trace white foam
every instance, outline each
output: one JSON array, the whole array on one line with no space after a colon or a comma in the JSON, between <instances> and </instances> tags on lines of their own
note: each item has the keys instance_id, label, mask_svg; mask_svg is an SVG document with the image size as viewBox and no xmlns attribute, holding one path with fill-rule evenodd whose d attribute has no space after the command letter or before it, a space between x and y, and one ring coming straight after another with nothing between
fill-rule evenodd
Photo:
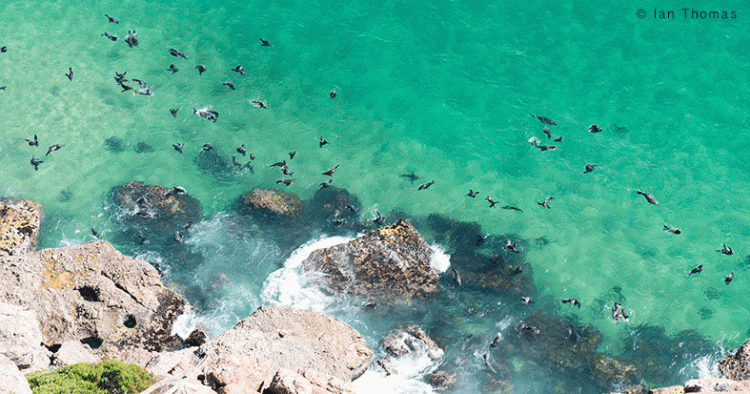
<instances>
[{"instance_id":1,"label":"white foam","mask_svg":"<svg viewBox=\"0 0 750 394\"><path fill-rule=\"evenodd\" d=\"M380 394L384 393L397 394L431 394L434 392L431 386L425 383L413 379L409 379L399 374L395 374L388 376L383 373L371 370L367 370L361 377L353 381L354 390L358 394Z\"/></svg>"},{"instance_id":2,"label":"white foam","mask_svg":"<svg viewBox=\"0 0 750 394\"><path fill-rule=\"evenodd\" d=\"M264 281L261 292L261 299L263 303L315 310L321 311L332 304L335 300L323 292L317 285L318 274L311 273L305 274L302 268L302 262L315 250L345 243L354 238L336 236L334 237L323 237L319 239L310 241L296 249L285 262L282 268L271 273Z\"/></svg>"},{"instance_id":3,"label":"white foam","mask_svg":"<svg viewBox=\"0 0 750 394\"><path fill-rule=\"evenodd\" d=\"M441 246L437 245L430 245L434 253L430 261L430 265L440 273L447 271L451 264L450 261L450 255L445 253Z\"/></svg>"}]
</instances>

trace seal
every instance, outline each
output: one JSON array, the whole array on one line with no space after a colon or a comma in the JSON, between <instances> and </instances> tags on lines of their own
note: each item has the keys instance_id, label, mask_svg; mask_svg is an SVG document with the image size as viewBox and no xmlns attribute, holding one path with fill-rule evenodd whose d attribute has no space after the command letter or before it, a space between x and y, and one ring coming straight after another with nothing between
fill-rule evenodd
<instances>
[{"instance_id":1,"label":"seal","mask_svg":"<svg viewBox=\"0 0 750 394\"><path fill-rule=\"evenodd\" d=\"M296 151L290 151L292 152L288 152L290 159L291 160L295 157L296 153Z\"/></svg>"},{"instance_id":2,"label":"seal","mask_svg":"<svg viewBox=\"0 0 750 394\"><path fill-rule=\"evenodd\" d=\"M493 200L491 197L488 196L484 199L489 202L490 205L489 206L490 208L494 208L494 207L498 202Z\"/></svg>"},{"instance_id":3,"label":"seal","mask_svg":"<svg viewBox=\"0 0 750 394\"><path fill-rule=\"evenodd\" d=\"M184 143L178 143L176 144L172 144L172 145L176 151L180 152L178 153L183 153L183 151L182 150L185 145Z\"/></svg>"},{"instance_id":4,"label":"seal","mask_svg":"<svg viewBox=\"0 0 750 394\"><path fill-rule=\"evenodd\" d=\"M511 240L510 239L506 239L506 243L505 245L506 249L514 253L520 253L520 251L517 247L517 242L511 242Z\"/></svg>"},{"instance_id":5,"label":"seal","mask_svg":"<svg viewBox=\"0 0 750 394\"><path fill-rule=\"evenodd\" d=\"M700 265L692 269L688 274L688 276L692 276L690 275L701 273L704 268L704 267L701 263Z\"/></svg>"},{"instance_id":6,"label":"seal","mask_svg":"<svg viewBox=\"0 0 750 394\"><path fill-rule=\"evenodd\" d=\"M328 142L321 134L319 141L319 146L321 149L324 145L328 144Z\"/></svg>"},{"instance_id":7,"label":"seal","mask_svg":"<svg viewBox=\"0 0 750 394\"><path fill-rule=\"evenodd\" d=\"M451 268L451 269L454 274L454 278L456 282L459 286L462 286L462 279L459 273L455 268Z\"/></svg>"},{"instance_id":8,"label":"seal","mask_svg":"<svg viewBox=\"0 0 750 394\"><path fill-rule=\"evenodd\" d=\"M139 42L139 39L138 39L136 30L131 31L128 31L128 34L124 41L128 44L131 49L134 46L138 46Z\"/></svg>"},{"instance_id":9,"label":"seal","mask_svg":"<svg viewBox=\"0 0 750 394\"><path fill-rule=\"evenodd\" d=\"M109 14L104 14L104 15L108 20L108 21L112 23L119 24L119 20L115 18L108 15Z\"/></svg>"},{"instance_id":10,"label":"seal","mask_svg":"<svg viewBox=\"0 0 750 394\"><path fill-rule=\"evenodd\" d=\"M727 278L726 276L725 281L724 279L726 285L728 285L734 280L735 276L734 272L732 270L731 273Z\"/></svg>"},{"instance_id":11,"label":"seal","mask_svg":"<svg viewBox=\"0 0 750 394\"><path fill-rule=\"evenodd\" d=\"M479 191L474 191L471 189L470 189L467 195L468 196L472 198L474 198L478 195Z\"/></svg>"},{"instance_id":12,"label":"seal","mask_svg":"<svg viewBox=\"0 0 750 394\"><path fill-rule=\"evenodd\" d=\"M641 191L642 190L637 190L637 194L644 196L646 200L650 203L654 205L658 205L659 204L655 197L649 193Z\"/></svg>"},{"instance_id":13,"label":"seal","mask_svg":"<svg viewBox=\"0 0 750 394\"><path fill-rule=\"evenodd\" d=\"M587 164L585 167L585 169L584 174L588 173L593 172L596 166L596 164Z\"/></svg>"},{"instance_id":14,"label":"seal","mask_svg":"<svg viewBox=\"0 0 750 394\"><path fill-rule=\"evenodd\" d=\"M533 299L530 297L521 297L521 302L526 305L533 303Z\"/></svg>"},{"instance_id":15,"label":"seal","mask_svg":"<svg viewBox=\"0 0 750 394\"><path fill-rule=\"evenodd\" d=\"M238 65L233 69L230 70L238 73L243 76L244 76L246 72L245 71L244 67L242 65Z\"/></svg>"},{"instance_id":16,"label":"seal","mask_svg":"<svg viewBox=\"0 0 750 394\"><path fill-rule=\"evenodd\" d=\"M296 181L296 178L293 178L291 179L278 180L276 181L277 185L279 183L285 184L283 185L288 186L290 185Z\"/></svg>"},{"instance_id":17,"label":"seal","mask_svg":"<svg viewBox=\"0 0 750 394\"><path fill-rule=\"evenodd\" d=\"M236 90L234 84L230 82L226 81L228 82L224 82L221 84L227 86L232 90Z\"/></svg>"},{"instance_id":18,"label":"seal","mask_svg":"<svg viewBox=\"0 0 750 394\"><path fill-rule=\"evenodd\" d=\"M48 149L48 151L45 156L50 154L51 152L56 151L65 146L61 144L56 144L51 146Z\"/></svg>"},{"instance_id":19,"label":"seal","mask_svg":"<svg viewBox=\"0 0 750 394\"><path fill-rule=\"evenodd\" d=\"M188 59L188 57L182 52L176 49L172 48L170 48L169 51L170 55L171 55L175 57L180 57L184 59Z\"/></svg>"},{"instance_id":20,"label":"seal","mask_svg":"<svg viewBox=\"0 0 750 394\"><path fill-rule=\"evenodd\" d=\"M106 32L105 31L102 35L109 39L110 40L114 42L115 41L117 41L118 37L116 36L111 35Z\"/></svg>"},{"instance_id":21,"label":"seal","mask_svg":"<svg viewBox=\"0 0 750 394\"><path fill-rule=\"evenodd\" d=\"M170 112L172 116L176 118L177 116L177 114L179 110L179 108L173 108L168 110L170 111Z\"/></svg>"},{"instance_id":22,"label":"seal","mask_svg":"<svg viewBox=\"0 0 750 394\"><path fill-rule=\"evenodd\" d=\"M244 157L246 154L246 149L244 144L241 145L241 146L236 149L238 153L242 154Z\"/></svg>"},{"instance_id":23,"label":"seal","mask_svg":"<svg viewBox=\"0 0 750 394\"><path fill-rule=\"evenodd\" d=\"M573 298L568 298L570 299L566 299L562 300L562 303L569 303L574 306L578 307L580 310L581 305L579 301L577 299Z\"/></svg>"},{"instance_id":24,"label":"seal","mask_svg":"<svg viewBox=\"0 0 750 394\"><path fill-rule=\"evenodd\" d=\"M550 125L556 126L557 124L556 122L551 119L547 117L543 116L531 115L535 117L543 123Z\"/></svg>"},{"instance_id":25,"label":"seal","mask_svg":"<svg viewBox=\"0 0 750 394\"><path fill-rule=\"evenodd\" d=\"M257 100L252 100L251 103L257 108L266 109L267 107L267 106L263 101Z\"/></svg>"},{"instance_id":26,"label":"seal","mask_svg":"<svg viewBox=\"0 0 750 394\"><path fill-rule=\"evenodd\" d=\"M592 133L598 133L603 131L598 125L594 124L593 124L588 127L588 131Z\"/></svg>"},{"instance_id":27,"label":"seal","mask_svg":"<svg viewBox=\"0 0 750 394\"><path fill-rule=\"evenodd\" d=\"M170 64L168 71L171 71L172 73L173 74L178 72L179 70L174 64Z\"/></svg>"},{"instance_id":28,"label":"seal","mask_svg":"<svg viewBox=\"0 0 750 394\"><path fill-rule=\"evenodd\" d=\"M732 248L724 244L723 243L723 248L719 250L716 250L716 252L719 252L726 255L732 255L733 253L733 252ZM30 145L32 144L30 143L29 143Z\"/></svg>"},{"instance_id":29,"label":"seal","mask_svg":"<svg viewBox=\"0 0 750 394\"><path fill-rule=\"evenodd\" d=\"M420 191L428 188L434 184L435 182L434 178L432 181L421 185L418 187L418 191Z\"/></svg>"},{"instance_id":30,"label":"seal","mask_svg":"<svg viewBox=\"0 0 750 394\"><path fill-rule=\"evenodd\" d=\"M26 139L26 142L27 140L29 146L38 146L39 143L37 135L35 134L33 139L32 140Z\"/></svg>"},{"instance_id":31,"label":"seal","mask_svg":"<svg viewBox=\"0 0 750 394\"><path fill-rule=\"evenodd\" d=\"M550 128L544 127L543 131L546 136L547 134L548 139L551 139L552 135Z\"/></svg>"},{"instance_id":32,"label":"seal","mask_svg":"<svg viewBox=\"0 0 750 394\"><path fill-rule=\"evenodd\" d=\"M683 232L679 229L674 227L669 226L665 224L663 228L664 230L677 235L681 234Z\"/></svg>"},{"instance_id":33,"label":"seal","mask_svg":"<svg viewBox=\"0 0 750 394\"><path fill-rule=\"evenodd\" d=\"M545 208L550 209L549 203L553 198L552 196L548 196L543 202L537 202L537 204Z\"/></svg>"},{"instance_id":34,"label":"seal","mask_svg":"<svg viewBox=\"0 0 750 394\"><path fill-rule=\"evenodd\" d=\"M199 71L199 75L201 75L206 71L206 67L204 65L198 64L200 65L196 65L195 68L196 69Z\"/></svg>"},{"instance_id":35,"label":"seal","mask_svg":"<svg viewBox=\"0 0 750 394\"><path fill-rule=\"evenodd\" d=\"M43 162L44 161L35 159L35 157L31 157L33 158L30 160L31 165L34 166L35 171L38 171L38 166L43 163Z\"/></svg>"},{"instance_id":36,"label":"seal","mask_svg":"<svg viewBox=\"0 0 750 394\"><path fill-rule=\"evenodd\" d=\"M69 73L67 73L65 74L67 78L71 81L73 80L73 72L72 68L69 68Z\"/></svg>"},{"instance_id":37,"label":"seal","mask_svg":"<svg viewBox=\"0 0 750 394\"><path fill-rule=\"evenodd\" d=\"M329 170L322 173L322 175L332 176L335 172L339 166L339 164L337 164L337 165Z\"/></svg>"},{"instance_id":38,"label":"seal","mask_svg":"<svg viewBox=\"0 0 750 394\"><path fill-rule=\"evenodd\" d=\"M273 46L269 43L270 42L262 38L260 38L260 40L262 44L262 46L269 47Z\"/></svg>"}]
</instances>

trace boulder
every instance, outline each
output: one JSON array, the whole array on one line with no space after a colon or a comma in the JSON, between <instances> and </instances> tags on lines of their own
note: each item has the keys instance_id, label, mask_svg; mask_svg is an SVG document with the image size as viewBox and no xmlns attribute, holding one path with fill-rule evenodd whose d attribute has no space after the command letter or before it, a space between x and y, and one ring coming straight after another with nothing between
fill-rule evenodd
<instances>
[{"instance_id":1,"label":"boulder","mask_svg":"<svg viewBox=\"0 0 750 394\"><path fill-rule=\"evenodd\" d=\"M742 346L737 349L731 354L726 356L718 362L718 368L725 378L736 380L750 379L750 341L746 341Z\"/></svg>"},{"instance_id":2,"label":"boulder","mask_svg":"<svg viewBox=\"0 0 750 394\"><path fill-rule=\"evenodd\" d=\"M54 354L52 364L53 366L58 367L75 364L81 362L96 364L101 361L98 357L94 355L92 349L79 341L65 341L58 350Z\"/></svg>"},{"instance_id":3,"label":"boulder","mask_svg":"<svg viewBox=\"0 0 750 394\"><path fill-rule=\"evenodd\" d=\"M0 354L13 361L18 368L25 373L29 373L48 368L50 361L49 357L50 353L42 344L42 335L36 313L23 307L1 303L0 308Z\"/></svg>"},{"instance_id":4,"label":"boulder","mask_svg":"<svg viewBox=\"0 0 750 394\"><path fill-rule=\"evenodd\" d=\"M241 195L238 204L238 210L242 213L248 214L265 219L287 219L299 217L304 204L295 194L280 190L266 189L256 189Z\"/></svg>"},{"instance_id":5,"label":"boulder","mask_svg":"<svg viewBox=\"0 0 750 394\"><path fill-rule=\"evenodd\" d=\"M371 297L402 297L407 299L417 295L425 295L433 292L439 288L439 278L437 270L430 264L434 253L422 236L412 225L400 219L396 224L384 227L346 243L313 251L302 263L305 270L323 273L331 288L336 291Z\"/></svg>"},{"instance_id":6,"label":"boulder","mask_svg":"<svg viewBox=\"0 0 750 394\"><path fill-rule=\"evenodd\" d=\"M0 201L0 257L7 256L13 256L36 250L38 239L40 223L43 218L43 213L41 205L33 201L27 200L19 200L7 198L2 198Z\"/></svg>"},{"instance_id":7,"label":"boulder","mask_svg":"<svg viewBox=\"0 0 750 394\"><path fill-rule=\"evenodd\" d=\"M37 314L41 331L41 340L46 346L51 347L70 341L79 341L89 344L102 359L108 359L111 354L130 349L142 349L146 351L163 351L181 346L179 338L171 336L172 322L186 309L186 302L178 294L162 285L156 270L146 262L124 256L105 241L96 241L80 246L44 250L19 256L0 257L0 301L29 308Z\"/></svg>"},{"instance_id":8,"label":"boulder","mask_svg":"<svg viewBox=\"0 0 750 394\"><path fill-rule=\"evenodd\" d=\"M702 393L723 392L730 393L746 393L750 392L750 381L738 381L720 378L707 378L705 379L695 379L687 381L684 387L684 391L687 393L697 392Z\"/></svg>"},{"instance_id":9,"label":"boulder","mask_svg":"<svg viewBox=\"0 0 750 394\"><path fill-rule=\"evenodd\" d=\"M178 192L173 189L159 185L149 185L139 181L135 181L114 187L111 192L113 202L117 211L115 216L128 226L133 228L146 238L151 239L155 235L162 238L173 239L176 231L184 229L187 225L202 219L202 209L199 201L188 194Z\"/></svg>"},{"instance_id":10,"label":"boulder","mask_svg":"<svg viewBox=\"0 0 750 394\"><path fill-rule=\"evenodd\" d=\"M1 354L0 355L0 382L2 382L2 387L0 387L0 394L7 394L11 393L16 394L32 394L32 391L26 379L13 361Z\"/></svg>"},{"instance_id":11,"label":"boulder","mask_svg":"<svg viewBox=\"0 0 750 394\"><path fill-rule=\"evenodd\" d=\"M345 189L330 186L318 189L313 197L308 203L309 219L316 223L315 227L320 229L326 233L332 235L340 235L348 233L356 233L364 231L365 227L360 219L361 204L356 195L350 193Z\"/></svg>"},{"instance_id":12,"label":"boulder","mask_svg":"<svg viewBox=\"0 0 750 394\"><path fill-rule=\"evenodd\" d=\"M276 390L282 387L308 387L307 383L324 393L335 393L352 392L351 381L363 373L368 366L373 353L367 346L363 336L346 323L314 311L277 307L263 306L247 318L239 322L235 327L202 346L199 353L205 354L206 360L200 379L216 391L223 394L248 392L248 388L262 392L262 388L269 388L278 372ZM305 378L306 383L302 382L301 377Z\"/></svg>"}]
</instances>

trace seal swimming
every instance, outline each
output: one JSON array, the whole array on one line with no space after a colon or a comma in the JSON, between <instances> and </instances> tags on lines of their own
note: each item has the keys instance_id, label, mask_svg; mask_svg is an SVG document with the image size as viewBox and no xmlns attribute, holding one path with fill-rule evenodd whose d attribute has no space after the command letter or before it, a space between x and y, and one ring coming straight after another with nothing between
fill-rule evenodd
<instances>
[{"instance_id":1,"label":"seal swimming","mask_svg":"<svg viewBox=\"0 0 750 394\"><path fill-rule=\"evenodd\" d=\"M421 185L418 187L418 191L420 191L428 188L434 184L435 182L434 178L432 181Z\"/></svg>"},{"instance_id":2,"label":"seal swimming","mask_svg":"<svg viewBox=\"0 0 750 394\"><path fill-rule=\"evenodd\" d=\"M175 57L180 57L184 59L188 59L188 57L182 52L176 49L172 48L170 48L169 51L170 55L171 55Z\"/></svg>"},{"instance_id":3,"label":"seal swimming","mask_svg":"<svg viewBox=\"0 0 750 394\"><path fill-rule=\"evenodd\" d=\"M649 193L641 191L642 190L637 190L637 194L644 196L646 200L650 203L654 205L658 205L659 204L655 197Z\"/></svg>"}]
</instances>

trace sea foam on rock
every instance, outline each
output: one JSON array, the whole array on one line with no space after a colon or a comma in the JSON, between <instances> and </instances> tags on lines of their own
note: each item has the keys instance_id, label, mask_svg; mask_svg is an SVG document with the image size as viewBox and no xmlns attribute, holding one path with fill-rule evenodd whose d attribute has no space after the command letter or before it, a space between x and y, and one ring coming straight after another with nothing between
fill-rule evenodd
<instances>
[{"instance_id":1,"label":"sea foam on rock","mask_svg":"<svg viewBox=\"0 0 750 394\"><path fill-rule=\"evenodd\" d=\"M303 261L304 270L323 273L331 288L336 291L371 297L401 297L407 299L417 295L426 295L438 289L440 283L438 273L431 263L434 252L415 228L405 220L399 220L396 224L384 227L346 243L313 251L308 258Z\"/></svg>"}]
</instances>

